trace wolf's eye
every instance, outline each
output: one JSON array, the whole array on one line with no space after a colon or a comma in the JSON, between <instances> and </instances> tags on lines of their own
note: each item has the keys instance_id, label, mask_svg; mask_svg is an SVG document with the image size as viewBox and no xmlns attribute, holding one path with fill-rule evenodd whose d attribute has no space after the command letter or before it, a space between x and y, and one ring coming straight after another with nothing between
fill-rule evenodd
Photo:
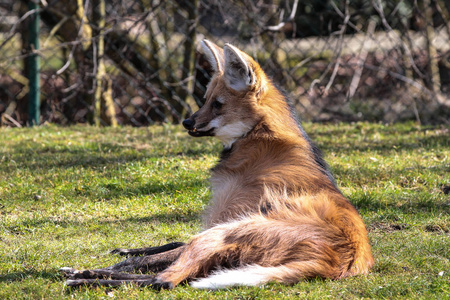
<instances>
[{"instance_id":1,"label":"wolf's eye","mask_svg":"<svg viewBox=\"0 0 450 300\"><path fill-rule=\"evenodd\" d=\"M217 109L221 109L223 105L222 103L216 100L211 104L213 108Z\"/></svg>"}]
</instances>

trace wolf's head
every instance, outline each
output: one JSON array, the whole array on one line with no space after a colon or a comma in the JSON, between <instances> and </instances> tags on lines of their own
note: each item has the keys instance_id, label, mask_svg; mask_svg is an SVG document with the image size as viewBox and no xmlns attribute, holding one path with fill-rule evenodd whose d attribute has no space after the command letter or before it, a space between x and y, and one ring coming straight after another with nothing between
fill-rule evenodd
<instances>
[{"instance_id":1,"label":"wolf's head","mask_svg":"<svg viewBox=\"0 0 450 300\"><path fill-rule=\"evenodd\" d=\"M195 137L206 136L215 136L221 140L225 148L229 148L238 139L244 136L261 120L262 116L258 103L265 92L268 81L267 77L256 62L249 56L230 44L226 44L223 49L208 40L204 40L201 44L205 55L213 67L214 74L208 86L205 97L207 102L195 113L187 119L183 121L183 126L188 130L190 135Z\"/></svg>"}]
</instances>

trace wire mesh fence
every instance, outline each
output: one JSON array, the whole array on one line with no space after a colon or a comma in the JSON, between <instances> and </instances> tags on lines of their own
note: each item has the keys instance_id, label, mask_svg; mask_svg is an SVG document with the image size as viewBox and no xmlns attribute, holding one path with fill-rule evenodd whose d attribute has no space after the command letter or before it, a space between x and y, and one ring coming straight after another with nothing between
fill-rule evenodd
<instances>
[{"instance_id":1,"label":"wire mesh fence","mask_svg":"<svg viewBox=\"0 0 450 300\"><path fill-rule=\"evenodd\" d=\"M350 121L363 120L393 122L411 119L421 122L448 123L450 116L450 2L442 0L328 0L243 0L239 1L201 0L40 0L36 10L30 10L28 1L0 0L0 105L1 125L23 126L28 124L29 70L25 59L36 53L40 58L40 123L48 122L61 124L92 123L107 125L124 124L139 126L164 122L178 123L203 103L203 96L212 69L199 50L199 40L206 38L220 45L229 42L244 50L257 60L277 85L285 90L303 119L315 121ZM30 46L29 24L33 12L40 15L40 50Z\"/></svg>"}]
</instances>

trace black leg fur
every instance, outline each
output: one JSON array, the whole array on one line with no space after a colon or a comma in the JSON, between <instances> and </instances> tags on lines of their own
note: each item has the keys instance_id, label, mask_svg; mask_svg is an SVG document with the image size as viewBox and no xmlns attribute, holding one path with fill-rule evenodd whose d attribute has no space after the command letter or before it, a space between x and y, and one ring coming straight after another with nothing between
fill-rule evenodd
<instances>
[{"instance_id":1,"label":"black leg fur","mask_svg":"<svg viewBox=\"0 0 450 300\"><path fill-rule=\"evenodd\" d=\"M139 286L148 286L155 289L167 289L172 288L168 283L156 281L153 275L137 274L128 274L131 273L140 272L144 273L151 272L156 273L165 269L173 263L178 258L186 246L181 243L171 243L170 246L152 247L155 254L143 256L136 256L127 258L127 259L112 266L100 269L79 271L71 268L63 268L60 270L64 276L68 278L66 282L67 286L73 287L80 286L108 286L112 287L128 283L133 283Z\"/></svg>"},{"instance_id":2,"label":"black leg fur","mask_svg":"<svg viewBox=\"0 0 450 300\"><path fill-rule=\"evenodd\" d=\"M153 272L157 273L165 269L175 261L180 255L184 251L185 246L184 245L177 248L163 252L151 255L130 257L125 260L114 265L104 269L116 272L126 272L130 273L135 272L143 272L141 273Z\"/></svg>"},{"instance_id":3,"label":"black leg fur","mask_svg":"<svg viewBox=\"0 0 450 300\"><path fill-rule=\"evenodd\" d=\"M141 280L150 279L154 277L153 275L141 274L137 274L121 273L108 270L104 269L86 270L82 271L74 270L69 270L72 272L67 272L67 270L61 269L63 275L70 279L102 279L125 280Z\"/></svg>"},{"instance_id":4,"label":"black leg fur","mask_svg":"<svg viewBox=\"0 0 450 300\"><path fill-rule=\"evenodd\" d=\"M162 246L132 249L128 249L118 248L111 251L111 253L116 254L118 254L124 256L133 256L148 255L152 255L160 253L169 251L180 247L185 245L185 243L179 242L174 242Z\"/></svg>"},{"instance_id":5,"label":"black leg fur","mask_svg":"<svg viewBox=\"0 0 450 300\"><path fill-rule=\"evenodd\" d=\"M116 287L125 284L134 284L140 287L149 287L157 290L166 289L170 289L174 287L170 283L164 282L160 282L154 278L148 279L136 279L132 280L120 279L116 280L92 279L81 279L67 280L66 282L67 286L72 287L90 286L92 287L101 286Z\"/></svg>"}]
</instances>

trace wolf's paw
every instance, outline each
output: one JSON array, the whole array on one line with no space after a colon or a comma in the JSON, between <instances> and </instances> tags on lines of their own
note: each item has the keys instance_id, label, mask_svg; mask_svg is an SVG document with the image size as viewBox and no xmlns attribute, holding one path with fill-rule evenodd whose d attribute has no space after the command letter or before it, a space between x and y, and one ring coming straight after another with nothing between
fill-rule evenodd
<instances>
[{"instance_id":1,"label":"wolf's paw","mask_svg":"<svg viewBox=\"0 0 450 300\"><path fill-rule=\"evenodd\" d=\"M59 269L59 271L64 277L69 278L73 277L76 274L80 272L80 271L73 268L67 267L63 267Z\"/></svg>"},{"instance_id":2,"label":"wolf's paw","mask_svg":"<svg viewBox=\"0 0 450 300\"><path fill-rule=\"evenodd\" d=\"M110 254L118 254L122 256L127 256L129 254L130 250L130 249L121 248L117 248L112 250L111 249Z\"/></svg>"},{"instance_id":3,"label":"wolf's paw","mask_svg":"<svg viewBox=\"0 0 450 300\"><path fill-rule=\"evenodd\" d=\"M147 286L149 287L156 290L169 289L173 289L174 285L170 282L161 281L157 279L154 279L154 283L153 281L150 285Z\"/></svg>"}]
</instances>

